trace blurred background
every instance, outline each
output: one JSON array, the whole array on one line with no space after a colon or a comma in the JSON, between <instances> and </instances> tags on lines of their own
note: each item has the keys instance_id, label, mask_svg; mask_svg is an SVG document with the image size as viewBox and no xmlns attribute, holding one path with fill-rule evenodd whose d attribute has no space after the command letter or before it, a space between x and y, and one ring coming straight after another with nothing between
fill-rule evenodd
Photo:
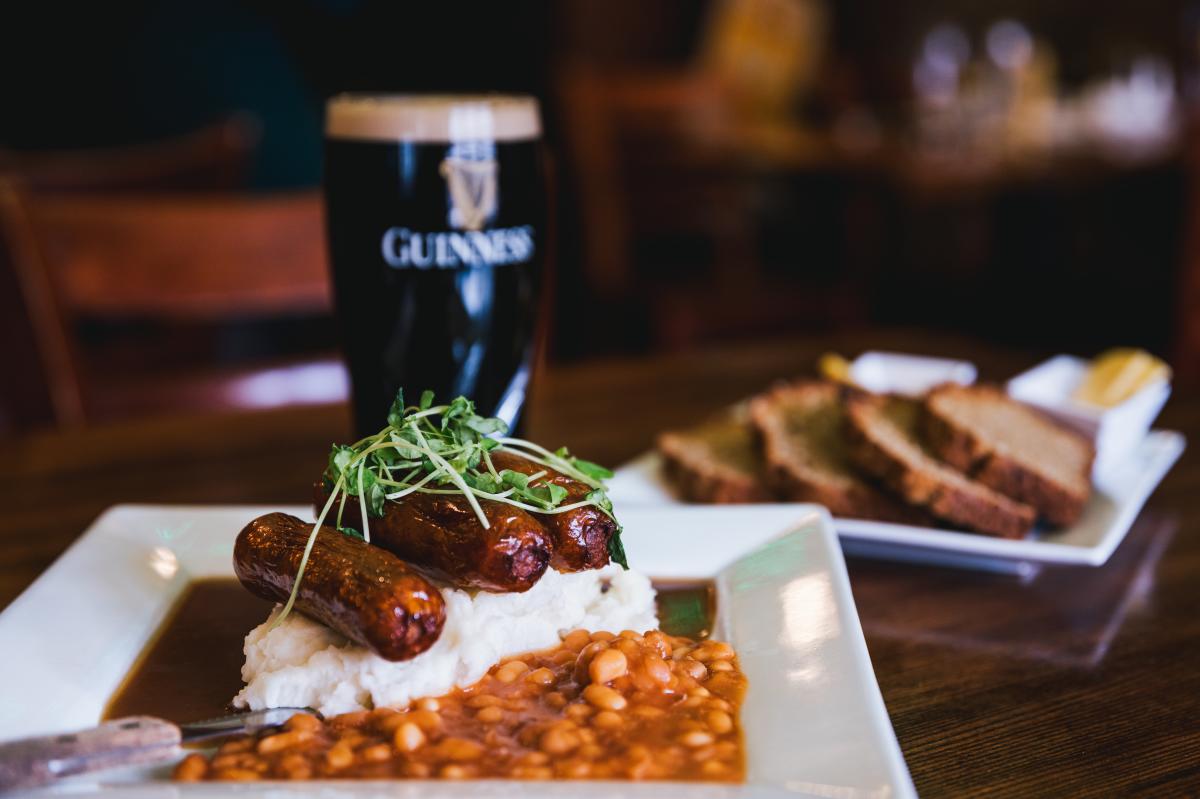
<instances>
[{"instance_id":1,"label":"blurred background","mask_svg":"<svg viewBox=\"0 0 1200 799\"><path fill-rule=\"evenodd\" d=\"M1182 382L1200 374L1200 1L982 0L978 2L854 0L547 0L462 6L349 0L229 0L79 4L48 1L2 12L0 146L0 435L184 410L338 401L349 390L337 359L320 202L322 108L326 97L341 91L520 91L540 97L551 159L556 275L548 357L553 364L614 355L703 349L716 343L860 329L924 328L1006 345L1089 355L1113 345L1141 346L1169 360Z\"/></svg>"}]
</instances>

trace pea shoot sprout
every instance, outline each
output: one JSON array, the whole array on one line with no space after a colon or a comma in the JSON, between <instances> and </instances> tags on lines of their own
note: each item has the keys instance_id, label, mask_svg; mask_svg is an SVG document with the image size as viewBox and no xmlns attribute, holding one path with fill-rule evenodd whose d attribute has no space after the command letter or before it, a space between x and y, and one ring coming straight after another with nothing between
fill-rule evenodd
<instances>
[{"instance_id":1,"label":"pea shoot sprout","mask_svg":"<svg viewBox=\"0 0 1200 799\"><path fill-rule=\"evenodd\" d=\"M273 624L278 625L293 608L300 583L319 530L336 506L336 527L341 533L370 541L370 518L382 518L387 501L398 501L414 493L462 495L486 530L490 525L479 501L498 501L537 514L559 514L592 505L615 520L603 481L613 473L597 464L571 455L565 446L553 452L526 440L507 436L507 425L498 418L478 416L472 402L461 395L446 405L433 406L434 393L425 390L416 406L406 406L401 391L390 407L385 428L348 446L333 446L324 478L330 491L303 552L290 597ZM491 452L505 452L518 455L544 468L533 475L494 467ZM590 490L582 499L565 504L567 489L547 480L554 471L587 485ZM619 526L607 545L611 560L628 569ZM363 530L342 525L343 515L347 501L357 502Z\"/></svg>"}]
</instances>

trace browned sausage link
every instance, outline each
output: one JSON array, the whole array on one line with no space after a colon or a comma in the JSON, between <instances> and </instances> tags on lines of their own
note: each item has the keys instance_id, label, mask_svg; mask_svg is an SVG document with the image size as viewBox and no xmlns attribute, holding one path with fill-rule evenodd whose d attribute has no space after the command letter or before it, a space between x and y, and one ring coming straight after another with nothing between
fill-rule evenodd
<instances>
[{"instance_id":1,"label":"browned sausage link","mask_svg":"<svg viewBox=\"0 0 1200 799\"><path fill-rule=\"evenodd\" d=\"M537 520L521 509L503 503L481 500L480 505L490 525L485 530L464 496L415 493L400 500L385 502L383 517L368 519L371 542L457 587L499 592L524 592L537 582L550 563L553 547L552 538ZM362 530L359 502L352 497L345 502L341 523ZM328 495L324 486L318 484L318 504L323 504ZM336 518L337 504L330 511Z\"/></svg>"},{"instance_id":2,"label":"browned sausage link","mask_svg":"<svg viewBox=\"0 0 1200 799\"><path fill-rule=\"evenodd\" d=\"M321 526L302 577L295 608L391 661L407 660L430 648L441 633L445 617L444 600L436 587L394 555L339 532L328 526ZM234 548L234 569L240 581L251 593L264 599L287 602L313 525L288 514L270 513L254 520L241 531Z\"/></svg>"},{"instance_id":3,"label":"browned sausage link","mask_svg":"<svg viewBox=\"0 0 1200 799\"><path fill-rule=\"evenodd\" d=\"M557 570L571 572L600 568L609 563L608 543L618 528L614 519L594 506L588 506L556 514L535 514L536 518L543 523L553 538L554 555L550 565ZM530 475L544 470L548 472L543 481L558 485L567 490L567 497L562 504L570 504L583 500L591 490L590 486L514 453L505 451L494 451L489 455L496 470L509 470Z\"/></svg>"}]
</instances>

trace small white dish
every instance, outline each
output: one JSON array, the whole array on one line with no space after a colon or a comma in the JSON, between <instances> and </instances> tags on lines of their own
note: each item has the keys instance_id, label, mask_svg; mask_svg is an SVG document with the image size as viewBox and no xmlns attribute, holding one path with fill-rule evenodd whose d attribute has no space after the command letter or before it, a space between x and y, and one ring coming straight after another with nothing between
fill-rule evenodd
<instances>
[{"instance_id":1,"label":"small white dish","mask_svg":"<svg viewBox=\"0 0 1200 799\"><path fill-rule=\"evenodd\" d=\"M1111 408L1104 408L1075 400L1073 396L1087 374L1089 362L1073 356L1058 355L1009 380L1006 386L1008 394L1015 399L1040 409L1051 417L1089 437L1096 447L1095 474L1103 473L1121 461L1143 440L1171 394L1170 382L1166 379L1152 382L1118 405Z\"/></svg>"},{"instance_id":2,"label":"small white dish","mask_svg":"<svg viewBox=\"0 0 1200 799\"><path fill-rule=\"evenodd\" d=\"M168 782L166 769L137 769L77 779L29 795L96 793L108 795L222 797L238 791L284 797L468 797L491 796L566 797L706 797L736 799L794 796L915 797L915 793L876 683L830 518L818 505L619 508L630 562L653 577L715 578L718 616L715 635L734 644L750 684L742 711L747 755L746 784L486 781L448 782L427 781L272 783L238 786L216 783L183 786ZM237 533L252 517L276 509L308 517L310 508L117 506L104 513L60 559L0 615L0 652L20 655L0 658L0 683L10 688L0 709L0 740L81 728L96 724L107 702L190 580L232 575L231 548Z\"/></svg>"},{"instance_id":3,"label":"small white dish","mask_svg":"<svg viewBox=\"0 0 1200 799\"><path fill-rule=\"evenodd\" d=\"M909 396L918 396L935 386L945 383L972 384L978 375L973 364L963 361L877 351L868 351L859 356L851 363L850 376L855 384L874 393L894 393Z\"/></svg>"},{"instance_id":4,"label":"small white dish","mask_svg":"<svg viewBox=\"0 0 1200 799\"><path fill-rule=\"evenodd\" d=\"M833 522L846 554L992 571L1030 573L1040 564L1103 565L1123 539L1147 499L1185 449L1185 437L1176 431L1151 431L1123 461L1113 465L1094 477L1094 491L1079 521L1070 527L1056 530L1033 529L1024 539L1002 539L980 534L838 517ZM609 484L609 494L622 508L638 505L681 504L661 473L661 461L656 453L648 453L619 468Z\"/></svg>"}]
</instances>

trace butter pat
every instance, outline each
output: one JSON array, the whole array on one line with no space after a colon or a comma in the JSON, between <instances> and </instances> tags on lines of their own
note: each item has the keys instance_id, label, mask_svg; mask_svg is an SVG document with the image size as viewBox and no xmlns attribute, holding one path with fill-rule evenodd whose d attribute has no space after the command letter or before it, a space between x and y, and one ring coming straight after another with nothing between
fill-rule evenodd
<instances>
[{"instance_id":1,"label":"butter pat","mask_svg":"<svg viewBox=\"0 0 1200 799\"><path fill-rule=\"evenodd\" d=\"M1111 408L1123 403L1143 388L1156 382L1165 382L1170 380L1171 371L1167 364L1143 350L1130 348L1116 348L1104 352L1092 361L1084 378L1074 393L1073 398L1078 401L1107 408Z\"/></svg>"}]
</instances>

